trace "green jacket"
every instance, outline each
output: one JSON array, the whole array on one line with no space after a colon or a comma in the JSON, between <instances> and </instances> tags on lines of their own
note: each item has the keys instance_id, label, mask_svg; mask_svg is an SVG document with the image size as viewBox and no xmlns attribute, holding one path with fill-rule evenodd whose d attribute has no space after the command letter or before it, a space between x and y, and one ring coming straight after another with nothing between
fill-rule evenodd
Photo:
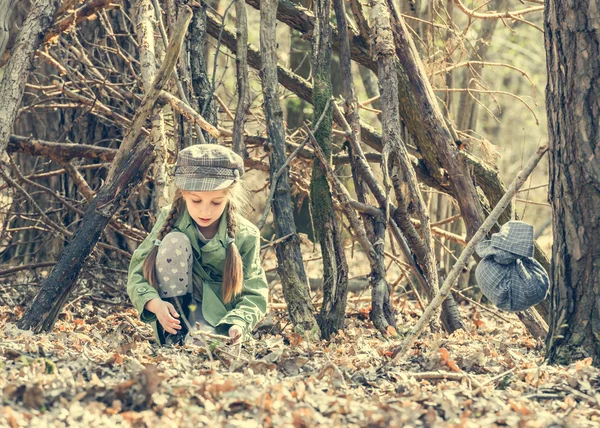
<instances>
[{"instance_id":1,"label":"green jacket","mask_svg":"<svg viewBox=\"0 0 600 428\"><path fill-rule=\"evenodd\" d=\"M227 219L226 209L222 215L216 235L205 246L200 247L197 227L185 208L173 229L185 233L190 240L194 257L193 270L193 281L195 291L202 283L202 313L207 323L214 327L218 333L226 335L231 325L237 325L241 327L246 337L266 313L267 305L268 287L264 271L260 264L260 236L258 228L242 216L238 216L235 241L243 262L244 283L242 292L228 303L222 301L222 277L226 255L227 235L226 231ZM150 251L170 209L168 205L161 212L151 232L134 252L129 267L127 291L134 306L140 314L140 318L143 322L152 323L156 340L158 341L156 325L157 321L155 314L143 308L150 299L160 297L158 293L143 277L142 268L145 258Z\"/></svg>"}]
</instances>

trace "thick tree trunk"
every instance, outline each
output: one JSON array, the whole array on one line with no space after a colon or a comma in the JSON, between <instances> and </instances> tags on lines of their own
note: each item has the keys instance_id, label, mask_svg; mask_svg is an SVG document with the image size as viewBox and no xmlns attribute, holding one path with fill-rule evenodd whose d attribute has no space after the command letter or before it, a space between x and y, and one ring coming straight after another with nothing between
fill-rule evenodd
<instances>
[{"instance_id":1,"label":"thick tree trunk","mask_svg":"<svg viewBox=\"0 0 600 428\"><path fill-rule=\"evenodd\" d=\"M312 334L315 338L319 336L319 328L314 316L314 309L309 295L307 278L304 268L300 246L300 240L296 232L292 209L289 176L289 166L287 166L278 181L273 179L284 164L286 159L285 142L285 134L283 122L283 115L278 95L277 68L277 47L275 27L276 23L275 12L277 4L276 0L264 0L261 2L260 45L262 59L261 73L267 129L270 142L270 164L271 186L276 186L275 195L273 201L273 210L276 233L279 238L290 236L277 244L276 251L278 262L278 272L281 279L285 299L288 305L288 311L291 319L299 333L306 332Z\"/></svg>"},{"instance_id":2,"label":"thick tree trunk","mask_svg":"<svg viewBox=\"0 0 600 428\"><path fill-rule=\"evenodd\" d=\"M50 28L55 14L60 4L60 0L37 0L33 3L15 44L10 59L5 68L0 84L0 156L6 149L29 74L33 66L34 54L42 42L44 33Z\"/></svg>"},{"instance_id":3,"label":"thick tree trunk","mask_svg":"<svg viewBox=\"0 0 600 428\"><path fill-rule=\"evenodd\" d=\"M600 3L596 0L573 0L560 2L548 0L545 4L545 37L548 78L546 94L549 134L551 144L549 196L553 211L553 247L550 333L548 337L547 356L551 362L564 364L591 356L595 365L600 367L600 219L600 82Z\"/></svg>"}]
</instances>

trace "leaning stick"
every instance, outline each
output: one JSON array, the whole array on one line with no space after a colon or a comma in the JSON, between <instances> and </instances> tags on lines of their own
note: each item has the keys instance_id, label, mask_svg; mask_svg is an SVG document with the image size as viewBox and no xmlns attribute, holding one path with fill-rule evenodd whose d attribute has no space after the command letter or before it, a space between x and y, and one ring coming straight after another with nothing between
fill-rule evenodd
<instances>
[{"instance_id":1,"label":"leaning stick","mask_svg":"<svg viewBox=\"0 0 600 428\"><path fill-rule=\"evenodd\" d=\"M397 363L407 352L412 346L430 320L433 315L449 294L452 287L455 283L461 271L475 250L476 246L487 234L495 224L500 216L510 203L514 195L528 178L548 149L548 146L542 146L537 151L524 168L513 181L502 198L464 249L456 263L448 275L441 289L431 302L413 329L409 332L400 346L396 348L392 354L392 362Z\"/></svg>"}]
</instances>

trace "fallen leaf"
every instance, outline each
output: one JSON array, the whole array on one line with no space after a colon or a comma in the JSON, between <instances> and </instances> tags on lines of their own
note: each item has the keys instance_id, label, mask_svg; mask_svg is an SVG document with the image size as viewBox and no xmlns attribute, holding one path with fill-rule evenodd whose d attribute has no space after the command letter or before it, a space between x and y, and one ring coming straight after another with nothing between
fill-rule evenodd
<instances>
[{"instance_id":1,"label":"fallen leaf","mask_svg":"<svg viewBox=\"0 0 600 428\"><path fill-rule=\"evenodd\" d=\"M442 347L438 349L439 355L440 353L441 360L447 367L456 372L461 372L461 369L457 366L455 361L450 358L450 355L448 350Z\"/></svg>"}]
</instances>

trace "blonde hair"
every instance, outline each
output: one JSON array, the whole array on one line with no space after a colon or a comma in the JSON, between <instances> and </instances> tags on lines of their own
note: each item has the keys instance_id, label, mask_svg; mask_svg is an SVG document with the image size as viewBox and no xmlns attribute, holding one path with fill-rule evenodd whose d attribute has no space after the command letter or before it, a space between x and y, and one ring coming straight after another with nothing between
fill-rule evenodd
<instances>
[{"instance_id":1,"label":"blonde hair","mask_svg":"<svg viewBox=\"0 0 600 428\"><path fill-rule=\"evenodd\" d=\"M249 199L247 191L243 182L237 181L227 189L227 233L228 239L227 252L223 273L222 299L226 303L230 302L233 298L241 293L243 286L243 263L235 241L237 230L237 217L244 214ZM157 240L162 240L173 228L177 220L185 207L184 191L178 189L175 193L171 208L157 236ZM158 252L158 246L154 245L145 260L142 269L143 275L147 282L158 291L158 282L156 272L156 260Z\"/></svg>"}]
</instances>

